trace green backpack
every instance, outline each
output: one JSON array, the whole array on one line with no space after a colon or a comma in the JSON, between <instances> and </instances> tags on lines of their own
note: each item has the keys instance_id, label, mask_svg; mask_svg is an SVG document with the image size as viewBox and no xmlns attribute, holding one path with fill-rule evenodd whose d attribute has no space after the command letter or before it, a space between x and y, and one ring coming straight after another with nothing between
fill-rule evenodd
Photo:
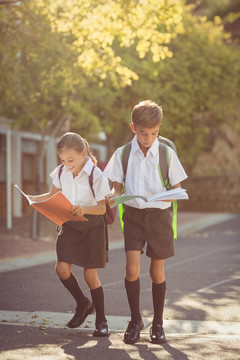
<instances>
[{"instance_id":1,"label":"green backpack","mask_svg":"<svg viewBox=\"0 0 240 360\"><path fill-rule=\"evenodd\" d=\"M158 135L159 147L159 160L158 169L161 181L163 186L168 190L172 187L171 186L168 175L169 159L169 154L168 147L170 147L177 153L176 147L172 141L167 138ZM129 155L130 155L131 147L132 142L127 143L129 144L124 145L121 151L121 160L123 168L124 180L124 184L126 177ZM177 237L177 201L174 201L173 204L173 223L172 223L174 235L174 239L178 238ZM124 232L124 224L122 219L123 211L123 204L119 204L119 213L122 230ZM124 191L124 185L123 187L123 193Z\"/></svg>"}]
</instances>

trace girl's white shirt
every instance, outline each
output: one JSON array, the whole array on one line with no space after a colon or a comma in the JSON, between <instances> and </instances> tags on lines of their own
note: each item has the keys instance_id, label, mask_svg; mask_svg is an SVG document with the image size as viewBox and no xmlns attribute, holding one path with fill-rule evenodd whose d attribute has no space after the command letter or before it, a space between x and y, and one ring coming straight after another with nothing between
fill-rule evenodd
<instances>
[{"instance_id":1,"label":"girl's white shirt","mask_svg":"<svg viewBox=\"0 0 240 360\"><path fill-rule=\"evenodd\" d=\"M64 166L59 181L59 170L61 165L54 169L50 175L52 179L53 185L60 189L63 193L73 205L88 206L96 206L98 201L104 200L106 195L110 194L110 189L108 180L103 174L101 170L96 166L93 173L93 187L95 195L94 198L93 193L89 184L89 177L94 166L93 161L89 159L76 177L74 179L72 172L68 168Z\"/></svg>"},{"instance_id":2,"label":"girl's white shirt","mask_svg":"<svg viewBox=\"0 0 240 360\"><path fill-rule=\"evenodd\" d=\"M141 195L148 198L161 192L167 189L162 185L158 169L159 159L159 143L157 138L147 152L145 157L138 144L136 135L132 141L132 145L129 157L125 185L125 195ZM113 181L123 184L123 171L121 157L122 146L115 151L103 172L106 177ZM169 147L169 179L172 186L173 186L188 178L175 152ZM157 201L153 201L148 203L140 199L134 199L127 202L126 205L142 209L145 208L156 208L165 209L171 206L171 202Z\"/></svg>"}]
</instances>

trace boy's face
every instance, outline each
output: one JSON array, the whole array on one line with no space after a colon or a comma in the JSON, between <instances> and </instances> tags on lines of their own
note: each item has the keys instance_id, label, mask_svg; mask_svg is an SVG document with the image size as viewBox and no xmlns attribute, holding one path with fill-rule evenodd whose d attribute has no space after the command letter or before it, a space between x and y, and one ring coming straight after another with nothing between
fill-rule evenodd
<instances>
[{"instance_id":1,"label":"boy's face","mask_svg":"<svg viewBox=\"0 0 240 360\"><path fill-rule=\"evenodd\" d=\"M159 131L160 125L155 126L151 128L145 127L141 125L133 126L135 125L131 123L130 125L133 132L134 134L135 132L139 145L140 149L145 153L151 146L156 139L158 135Z\"/></svg>"}]
</instances>

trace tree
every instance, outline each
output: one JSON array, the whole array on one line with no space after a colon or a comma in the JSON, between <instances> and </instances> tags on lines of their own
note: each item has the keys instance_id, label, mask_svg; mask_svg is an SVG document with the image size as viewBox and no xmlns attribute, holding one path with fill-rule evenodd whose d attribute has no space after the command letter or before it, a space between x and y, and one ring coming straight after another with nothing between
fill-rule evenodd
<instances>
[{"instance_id":1,"label":"tree","mask_svg":"<svg viewBox=\"0 0 240 360\"><path fill-rule=\"evenodd\" d=\"M239 12L240 4L240 0L200 0L196 2L195 0L188 0L186 4L193 4L194 6L194 14L201 15L206 15L209 20L213 20L215 16L221 17L223 21L225 17L226 16L232 12Z\"/></svg>"},{"instance_id":2,"label":"tree","mask_svg":"<svg viewBox=\"0 0 240 360\"><path fill-rule=\"evenodd\" d=\"M137 80L137 76L134 71L123 64L121 58L114 51L114 43L118 42L122 48L132 46L136 47L138 55L141 59L150 51L155 62L171 55L168 48L171 38L176 36L181 29L182 7L175 0L133 1L127 3L123 0L113 1L80 1L74 0L70 2L41 0L37 2L29 1L0 9L1 22L4 26L2 32L3 41L1 46L8 49L1 61L1 67L7 70L2 79L2 94L0 108L4 114L13 116L21 128L35 129L40 132L55 129L60 120L63 116L72 118L76 126L88 122L88 130L97 130L100 119L89 112L89 107L78 95L86 92L89 87L106 86L115 89L131 85L132 80ZM9 87L9 74L12 86Z\"/></svg>"},{"instance_id":3,"label":"tree","mask_svg":"<svg viewBox=\"0 0 240 360\"><path fill-rule=\"evenodd\" d=\"M66 120L72 122L72 126L89 133L100 131L100 117L90 110L93 102L92 95L88 93L90 88L95 89L101 88L106 84L109 88L116 89L130 85L133 80L138 80L135 72L123 64L121 58L113 51L113 46L116 41L123 47L135 46L139 57L143 58L148 52L152 54L154 61L158 61L170 55L168 48L171 37L176 36L181 29L181 17L182 9L175 0L133 1L126 2L122 0L114 1L76 1L67 2L60 0L51 1L43 0L37 2L31 1L18 3L0 8L1 39L2 37L0 64L2 71L0 108L3 115L13 118L19 128L35 131L41 134L42 140L40 145L38 162L39 168L36 174L36 192L39 191L39 182L40 165L44 154L43 150L44 138L46 134L55 134ZM90 104L84 101L91 99Z\"/></svg>"},{"instance_id":4,"label":"tree","mask_svg":"<svg viewBox=\"0 0 240 360\"><path fill-rule=\"evenodd\" d=\"M114 148L126 142L132 137L129 130L130 114L134 105L141 100L150 98L163 106L164 118L161 133L170 138L176 143L182 161L186 167L191 167L200 153L210 145L216 129L220 124L227 122L233 128L238 129L238 117L239 105L238 101L240 93L239 82L240 69L239 58L239 47L223 29L223 24L217 17L214 23L200 16L192 16L191 7L186 7L183 21L184 31L177 38L172 40L170 46L173 56L159 62L154 62L150 54L139 60L138 55L134 46L129 49L119 47L115 48L116 53L120 55L124 64L129 68L134 69L138 76L138 80L133 82L132 86L112 91L107 87L104 92L98 91L99 99L97 106L91 108L94 113L102 113L101 125L106 126L108 138L109 150L110 155Z\"/></svg>"}]
</instances>

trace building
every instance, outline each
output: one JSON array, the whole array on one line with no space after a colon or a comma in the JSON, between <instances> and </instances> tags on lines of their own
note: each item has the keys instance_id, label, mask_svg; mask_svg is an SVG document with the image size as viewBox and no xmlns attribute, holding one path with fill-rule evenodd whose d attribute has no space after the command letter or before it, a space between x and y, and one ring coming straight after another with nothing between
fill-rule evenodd
<instances>
[{"instance_id":1,"label":"building","mask_svg":"<svg viewBox=\"0 0 240 360\"><path fill-rule=\"evenodd\" d=\"M0 116L0 219L6 219L6 228L12 229L12 217L21 217L30 214L30 210L25 199L18 190L13 187L15 183L27 194L34 194L36 181L37 167L39 159L39 149L41 148L42 138L40 134L20 130L12 128L13 121ZM51 179L48 174L58 165L58 159L56 149L56 137L46 136L44 142L44 149L40 167L40 175L41 192L47 192L51 186ZM107 155L106 145L94 143L90 145L91 149L101 164L105 163Z\"/></svg>"}]
</instances>

